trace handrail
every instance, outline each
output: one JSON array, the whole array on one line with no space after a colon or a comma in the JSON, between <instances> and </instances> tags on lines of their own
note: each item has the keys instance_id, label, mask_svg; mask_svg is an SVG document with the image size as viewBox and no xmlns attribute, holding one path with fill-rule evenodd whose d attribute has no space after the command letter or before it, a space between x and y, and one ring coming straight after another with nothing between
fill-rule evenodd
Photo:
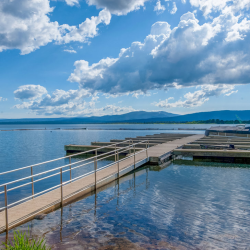
<instances>
[{"instance_id":1,"label":"handrail","mask_svg":"<svg viewBox=\"0 0 250 250\"><path fill-rule=\"evenodd\" d=\"M62 187L68 183L92 174L95 173L95 189L98 182L96 177L96 173L114 164L113 162L102 167L98 169L97 166L97 162L110 157L115 156L115 162L118 166L118 179L119 177L119 163L129 158L134 157L134 167L135 165L135 156L140 153L146 151L146 156L148 159L148 152L149 140L144 140L134 143L133 144L133 140L126 140L124 141L105 146L97 148L83 152L75 154L36 164L21 168L0 173L2 175L21 170L31 168L31 175L8 182L0 185L0 187L4 187L4 191L0 192L0 194L5 194L5 206L0 208L0 212L5 208L6 230L7 232L9 227L8 218L8 208L32 198L36 197L44 193L59 187L61 187L61 205L63 205L63 194ZM28 185L32 185L32 195L29 196L14 202L8 205L7 198L7 192L17 189ZM34 191L34 183L50 178L57 175L60 175L61 183L35 194ZM33 175L33 167L63 159L68 158L70 159L69 164L68 164L45 171ZM82 175L76 177L72 179L71 174L72 170L94 163L95 168L96 169ZM71 158L71 157L87 153L95 151L95 156L85 159L71 163ZM97 155L97 151L101 149L109 147L115 145L115 149L108 152ZM7 190L7 186L27 179L31 179L31 181L11 188ZM63 182L62 179L62 174L69 171L70 171L70 180ZM146 142L146 148L135 152L135 146ZM38 179L34 181L34 178L55 171L59 169L60 171ZM119 154L124 152L129 150L129 155L124 158L119 159ZM118 145L129 141L129 145L124 147L117 148L116 145ZM70 168L63 171L63 168L67 167L71 167ZM131 155L131 148L134 151ZM72 164L77 166L75 166L72 168ZM82 163L79 165L76 164Z\"/></svg>"},{"instance_id":2,"label":"handrail","mask_svg":"<svg viewBox=\"0 0 250 250\"><path fill-rule=\"evenodd\" d=\"M25 169L32 167L41 165L52 162L68 158L83 154L84 154L95 151L96 149L90 149L92 150L85 151L80 153L72 154L71 155L62 157L47 161L36 164L31 165L24 167L8 171L4 172L0 172L0 175L2 175L17 171ZM123 142L132 141L130 140L124 140L126 141L116 143L114 144L109 145L97 148L98 149L97 150L101 149L115 145L125 143Z\"/></svg>"},{"instance_id":3,"label":"handrail","mask_svg":"<svg viewBox=\"0 0 250 250\"><path fill-rule=\"evenodd\" d=\"M97 156L95 156L82 160L72 163L68 164L58 167L45 171L40 173L27 176L28 177L21 178L17 180L5 183L0 185L0 187L4 187L2 186L13 184L33 177L33 178L38 176L41 175L58 170L62 168L68 167L76 164L81 162L88 161L91 159L93 159ZM127 147L120 148L116 150L111 151L106 153L103 153L101 156L112 153L113 152L118 151L125 148L129 148L130 146L125 146ZM131 146L132 146L142 143L148 140L145 140L140 142L132 144ZM89 164L93 162L91 162L86 163ZM97 150L100 149L99 147ZM73 167L71 170L74 169ZM96 150L95 148L94 152ZM111 156L113 155L108 155ZM99 160L98 158L97 161ZM119 144L121 144L120 142Z\"/></svg>"}]
</instances>

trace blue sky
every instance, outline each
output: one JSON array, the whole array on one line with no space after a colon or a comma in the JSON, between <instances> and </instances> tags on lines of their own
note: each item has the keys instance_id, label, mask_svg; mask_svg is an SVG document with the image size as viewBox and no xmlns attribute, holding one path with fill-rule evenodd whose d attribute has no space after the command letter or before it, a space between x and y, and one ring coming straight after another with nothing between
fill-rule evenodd
<instances>
[{"instance_id":1,"label":"blue sky","mask_svg":"<svg viewBox=\"0 0 250 250\"><path fill-rule=\"evenodd\" d=\"M249 0L182 0L178 1L152 0L24 0L1 0L0 8L0 118L88 116L125 113L136 110L154 111L161 110L174 113L183 114L204 111L229 109L234 110L241 109L246 110L250 109L249 100L250 84L250 39Z\"/></svg>"}]
</instances>

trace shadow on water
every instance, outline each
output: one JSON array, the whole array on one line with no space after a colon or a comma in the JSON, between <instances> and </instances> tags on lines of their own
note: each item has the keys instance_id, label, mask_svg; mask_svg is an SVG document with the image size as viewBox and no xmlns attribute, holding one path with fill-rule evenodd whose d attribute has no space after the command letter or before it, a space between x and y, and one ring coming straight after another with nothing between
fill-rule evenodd
<instances>
[{"instance_id":1,"label":"shadow on water","mask_svg":"<svg viewBox=\"0 0 250 250\"><path fill-rule=\"evenodd\" d=\"M202 165L194 162L180 161L178 160L163 168L156 166L145 166L136 170L84 197L49 214L42 221L34 220L19 227L18 230L27 230L29 226L32 237L44 236L48 244L55 249L192 249L249 249L250 243L250 230L249 226L250 218L250 186L249 181L250 173L248 168L214 167L215 163ZM5 235L0 236L5 240ZM10 231L10 238L13 231Z\"/></svg>"}]
</instances>

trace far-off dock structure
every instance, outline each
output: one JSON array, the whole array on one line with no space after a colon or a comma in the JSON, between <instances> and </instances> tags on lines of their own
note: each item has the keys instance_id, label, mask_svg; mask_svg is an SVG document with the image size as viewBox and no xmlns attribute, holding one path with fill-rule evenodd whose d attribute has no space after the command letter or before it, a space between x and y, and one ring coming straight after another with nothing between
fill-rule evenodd
<instances>
[{"instance_id":1,"label":"far-off dock structure","mask_svg":"<svg viewBox=\"0 0 250 250\"><path fill-rule=\"evenodd\" d=\"M236 130L231 130L220 127L219 129L211 128L205 134L166 133L126 138L122 140L113 139L108 142L92 142L91 145L65 145L66 156L48 161L0 173L0 178L7 181L0 185L0 196L3 201L4 206L0 207L0 232L6 231L32 219L37 215L43 213L47 213L85 196L91 194L101 188L105 185L146 164L156 164L160 166L167 165L173 158L185 156L191 157L195 160L240 163L250 163L250 138L248 138L247 128L239 127L244 136ZM10 192L19 189L24 188L30 187L31 194L12 203L8 203L8 196ZM36 184L47 179L57 176L58 180L52 187L36 192ZM26 175L21 178L10 178L11 174L21 171L25 171ZM50 164L55 164L52 168Z\"/></svg>"}]
</instances>

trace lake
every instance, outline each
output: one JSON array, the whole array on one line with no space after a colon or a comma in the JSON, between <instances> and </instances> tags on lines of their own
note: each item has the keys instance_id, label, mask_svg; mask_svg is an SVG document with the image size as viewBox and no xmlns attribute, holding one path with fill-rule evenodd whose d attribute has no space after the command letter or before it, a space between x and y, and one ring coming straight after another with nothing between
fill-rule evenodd
<instances>
[{"instance_id":1,"label":"lake","mask_svg":"<svg viewBox=\"0 0 250 250\"><path fill-rule=\"evenodd\" d=\"M57 249L249 249L250 243L250 230L249 226L250 216L250 169L248 165L204 163L182 160L177 160L162 169L158 166L146 166L137 170L106 186L102 190L76 202L68 205L47 215L42 221L34 220L19 227L21 231L29 228L33 236L45 236L47 243ZM0 172L60 157L65 155L63 145L68 144L89 144L93 141L108 141L112 139L121 139L143 135L159 133L193 133L194 131L167 130L183 126L190 129L190 125L146 125L47 125L45 130L7 131L0 131ZM5 129L16 129L20 128L41 129L45 125L16 126L0 126L0 130ZM30 191L30 186L19 193L13 193L9 199L14 202L21 195L25 197ZM91 130L50 130L54 128L78 128L86 127ZM19 177L27 173L23 172L8 178ZM201 129L210 125L198 125ZM54 179L49 185L51 185L58 180ZM157 130L138 130L148 128ZM133 130L117 130L121 128ZM195 131L197 133L204 133L204 131ZM42 187L37 186L36 192ZM7 181L0 179L1 183ZM0 237L4 239L4 233Z\"/></svg>"}]
</instances>

